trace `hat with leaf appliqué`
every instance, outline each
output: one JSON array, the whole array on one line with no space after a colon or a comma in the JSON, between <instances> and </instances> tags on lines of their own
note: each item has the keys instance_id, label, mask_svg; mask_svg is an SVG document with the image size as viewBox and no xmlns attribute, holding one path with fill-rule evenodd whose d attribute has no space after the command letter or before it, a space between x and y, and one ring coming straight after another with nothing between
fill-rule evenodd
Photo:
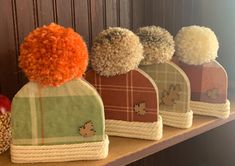
<instances>
[{"instance_id":1,"label":"hat with leaf appliqu\u00e9","mask_svg":"<svg viewBox=\"0 0 235 166\"><path fill-rule=\"evenodd\" d=\"M191 110L189 105L190 99L190 84L188 79L185 73L176 65L171 61L173 55L175 51L174 45L175 46L173 38L171 34L165 29L160 27L154 26L148 26L139 28L136 33L140 38L141 43L143 44L144 50L144 58L141 62L139 68L146 72L154 81L158 87L159 91L160 109L160 114L163 119L163 124L166 125L179 128L187 128L191 127L193 118L193 114Z\"/></svg>"},{"instance_id":2,"label":"hat with leaf appliqu\u00e9","mask_svg":"<svg viewBox=\"0 0 235 166\"><path fill-rule=\"evenodd\" d=\"M81 36L72 29L63 27L52 23L52 24L38 28L31 32L25 39L20 48L19 66L22 68L29 81L29 82L20 89L13 99L12 108L12 133L11 156L12 162L19 163L54 162L80 160L92 160L105 158L108 154L108 138L105 134L104 113L104 109L102 101L96 90L87 82L82 78L88 63L88 53L86 45Z\"/></svg>"},{"instance_id":3,"label":"hat with leaf appliqu\u00e9","mask_svg":"<svg viewBox=\"0 0 235 166\"><path fill-rule=\"evenodd\" d=\"M190 81L191 87L191 101L190 105L192 109L195 114L211 116L222 118L227 118L230 113L230 103L227 97L228 79L227 74L224 68L216 61L217 53L219 48L219 44L217 38L215 34L210 28L197 26L193 25L195 26L184 27L178 32L175 38L176 48L176 56L174 60L184 71L187 75Z\"/></svg>"},{"instance_id":4,"label":"hat with leaf appliqu\u00e9","mask_svg":"<svg viewBox=\"0 0 235 166\"><path fill-rule=\"evenodd\" d=\"M109 28L101 32L95 39L91 51L91 63L93 69L86 72L85 78L95 87L101 96L104 103L105 111L105 115L106 131L108 135L154 140L159 140L162 136L162 120L160 115L159 117L159 107L158 88L152 79L143 71L137 68L140 62L143 58L143 48L138 37L132 32L126 29L114 27L115 28Z\"/></svg>"}]
</instances>

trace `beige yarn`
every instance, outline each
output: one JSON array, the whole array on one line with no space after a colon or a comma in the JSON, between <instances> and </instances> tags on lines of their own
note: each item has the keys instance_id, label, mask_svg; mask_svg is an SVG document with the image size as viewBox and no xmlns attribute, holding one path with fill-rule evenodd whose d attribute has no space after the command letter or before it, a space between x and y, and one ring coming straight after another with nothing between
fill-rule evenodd
<instances>
[{"instance_id":1,"label":"beige yarn","mask_svg":"<svg viewBox=\"0 0 235 166\"><path fill-rule=\"evenodd\" d=\"M174 42L173 37L167 30L158 26L149 26L145 27L142 27L138 29L136 33L139 37L142 44L144 48L144 58L141 62L141 65L148 65L156 63L163 63L168 61L171 60L172 57L175 51L175 46Z\"/></svg>"},{"instance_id":2,"label":"beige yarn","mask_svg":"<svg viewBox=\"0 0 235 166\"><path fill-rule=\"evenodd\" d=\"M108 150L109 140L107 135L106 134L105 140L100 142L94 142L77 144L59 145L55 145L33 146L23 146L11 145L11 159L13 163L26 163L47 162L60 162L65 161L86 160L94 160L106 158L108 154Z\"/></svg>"},{"instance_id":3,"label":"beige yarn","mask_svg":"<svg viewBox=\"0 0 235 166\"><path fill-rule=\"evenodd\" d=\"M11 113L7 113L0 115L0 154L4 152L9 149L11 138L11 130L10 125L11 117Z\"/></svg>"},{"instance_id":4,"label":"beige yarn","mask_svg":"<svg viewBox=\"0 0 235 166\"><path fill-rule=\"evenodd\" d=\"M184 27L178 32L175 38L176 54L182 62L193 65L201 65L201 64L209 62L216 59L218 50L219 48L219 44L216 36L214 32L210 29L206 27L202 27L193 25L195 26Z\"/></svg>"},{"instance_id":5,"label":"beige yarn","mask_svg":"<svg viewBox=\"0 0 235 166\"><path fill-rule=\"evenodd\" d=\"M230 113L230 101L228 100L227 99L226 103L222 104L208 103L196 101L192 101L191 100L190 105L193 110L194 114L210 116L221 118L223 118L224 119L229 117Z\"/></svg>"},{"instance_id":6,"label":"beige yarn","mask_svg":"<svg viewBox=\"0 0 235 166\"><path fill-rule=\"evenodd\" d=\"M127 29L115 27L113 28L109 28L103 31L95 38L91 51L91 63L94 70L98 73L103 76L113 76L123 74L128 72L133 69L137 68L140 62L143 58L143 47L140 42L138 36L134 34L134 33Z\"/></svg>"},{"instance_id":7,"label":"beige yarn","mask_svg":"<svg viewBox=\"0 0 235 166\"><path fill-rule=\"evenodd\" d=\"M117 136L126 137L143 139L152 140L157 140L161 139L163 131L162 120L161 116L158 116L158 121L156 122L151 123L149 122L131 122L119 120L105 120L106 128L106 133L109 135L113 136Z\"/></svg>"},{"instance_id":8,"label":"beige yarn","mask_svg":"<svg viewBox=\"0 0 235 166\"><path fill-rule=\"evenodd\" d=\"M173 112L165 111L161 111L160 109L160 115L162 116L163 120L163 124L169 126L180 128L186 129L184 128L190 128L192 126L193 118L193 112L191 110L185 113Z\"/></svg>"}]
</instances>

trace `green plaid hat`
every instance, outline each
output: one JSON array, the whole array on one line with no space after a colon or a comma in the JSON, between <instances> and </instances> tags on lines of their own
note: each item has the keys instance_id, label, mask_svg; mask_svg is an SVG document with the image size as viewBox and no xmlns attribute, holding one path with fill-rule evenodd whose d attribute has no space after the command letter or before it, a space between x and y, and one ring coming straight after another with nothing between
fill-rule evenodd
<instances>
[{"instance_id":1,"label":"green plaid hat","mask_svg":"<svg viewBox=\"0 0 235 166\"><path fill-rule=\"evenodd\" d=\"M39 154L41 147L55 147L55 153L57 146L72 145L89 147L89 142L91 145L91 149L94 142L104 142L107 137L105 136L104 117L104 109L102 101L96 90L85 81L81 79L75 79L57 87L43 87L33 81L28 83L14 96L12 107L12 154L13 160L17 160L17 162L24 162L25 158L18 160L19 157L18 150L26 147L39 148L35 155ZM51 160L47 158L39 162L49 161ZM75 160L73 159L66 159L67 155L64 160ZM95 160L97 156L91 156L90 158L94 157ZM32 160L32 162L37 162L37 160ZM25 154L28 152L25 149ZM55 161L60 161L59 158ZM68 146L65 150L69 148ZM102 146L98 149L102 148Z\"/></svg>"}]
</instances>

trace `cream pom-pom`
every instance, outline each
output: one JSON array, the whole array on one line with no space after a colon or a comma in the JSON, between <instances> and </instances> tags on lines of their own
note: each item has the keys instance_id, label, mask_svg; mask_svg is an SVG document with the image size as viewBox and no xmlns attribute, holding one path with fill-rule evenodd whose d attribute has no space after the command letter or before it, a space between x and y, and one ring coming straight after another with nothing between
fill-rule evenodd
<instances>
[{"instance_id":1,"label":"cream pom-pom","mask_svg":"<svg viewBox=\"0 0 235 166\"><path fill-rule=\"evenodd\" d=\"M176 56L178 56L179 60L180 60L185 63L195 65L201 65L201 64L209 62L216 59L218 50L219 48L219 44L216 36L214 32L210 29L206 27L202 27L193 25L195 26L184 27L178 32L175 38L176 50Z\"/></svg>"},{"instance_id":2,"label":"cream pom-pom","mask_svg":"<svg viewBox=\"0 0 235 166\"><path fill-rule=\"evenodd\" d=\"M140 62L143 58L143 47L139 40L138 36L129 30L121 28L115 27L113 28L109 28L103 31L95 38L91 51L91 63L94 70L98 73L103 76L113 76L123 74L128 72L133 69L137 68Z\"/></svg>"},{"instance_id":3,"label":"cream pom-pom","mask_svg":"<svg viewBox=\"0 0 235 166\"><path fill-rule=\"evenodd\" d=\"M139 37L142 44L144 48L144 58L141 62L142 65L148 65L156 63L163 63L167 61L171 60L172 57L175 51L175 46L173 36L165 29L160 27L154 26L146 26L148 27L143 27L138 29L136 33Z\"/></svg>"}]
</instances>

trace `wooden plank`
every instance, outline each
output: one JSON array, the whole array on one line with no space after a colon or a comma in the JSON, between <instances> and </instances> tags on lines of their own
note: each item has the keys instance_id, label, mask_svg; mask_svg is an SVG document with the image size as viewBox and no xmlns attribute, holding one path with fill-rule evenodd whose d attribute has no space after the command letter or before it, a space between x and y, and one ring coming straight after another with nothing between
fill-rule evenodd
<instances>
[{"instance_id":1,"label":"wooden plank","mask_svg":"<svg viewBox=\"0 0 235 166\"><path fill-rule=\"evenodd\" d=\"M158 16L159 18L158 13L159 11L158 10L160 3L159 5L159 0L153 0L152 2L153 10L154 8L152 15L153 26L154 25L159 26L159 23Z\"/></svg>"},{"instance_id":2,"label":"wooden plank","mask_svg":"<svg viewBox=\"0 0 235 166\"><path fill-rule=\"evenodd\" d=\"M42 0L38 0L36 1L37 3L38 22L39 27L40 26L47 25L53 22L55 22L55 21L54 17L55 18L53 10L54 10L53 5L53 0L46 0L48 1Z\"/></svg>"},{"instance_id":3,"label":"wooden plank","mask_svg":"<svg viewBox=\"0 0 235 166\"><path fill-rule=\"evenodd\" d=\"M175 33L174 35L182 28L183 24L184 10L183 11L184 5L183 7L184 3L184 0L177 0L177 2L175 4Z\"/></svg>"},{"instance_id":4,"label":"wooden plank","mask_svg":"<svg viewBox=\"0 0 235 166\"><path fill-rule=\"evenodd\" d=\"M154 19L154 14L155 6L153 6L155 0L148 0L143 3L145 3L144 6L145 7L144 12L145 12L144 15L144 22L145 26L149 26L154 25L154 21L153 17Z\"/></svg>"},{"instance_id":5,"label":"wooden plank","mask_svg":"<svg viewBox=\"0 0 235 166\"><path fill-rule=\"evenodd\" d=\"M202 4L202 0L193 0L192 7L193 5L193 14L192 18L193 16L192 20L192 23L196 25L197 24L201 24L202 22L202 17L201 19L202 15L201 12L202 8L201 10L202 6L201 8Z\"/></svg>"},{"instance_id":6,"label":"wooden plank","mask_svg":"<svg viewBox=\"0 0 235 166\"><path fill-rule=\"evenodd\" d=\"M105 13L106 23L106 27L114 27L118 26L118 21L119 23L118 16L119 4L119 0L105 0L105 8L106 12Z\"/></svg>"},{"instance_id":7,"label":"wooden plank","mask_svg":"<svg viewBox=\"0 0 235 166\"><path fill-rule=\"evenodd\" d=\"M225 119L218 119L210 117L195 116L194 118L194 122L193 126L189 129L185 130L168 127L164 127L164 135L162 139L156 143L149 141L148 144L145 140L145 144L142 140L126 140L119 138L115 137L110 140L116 143L112 146L114 146L118 144L123 146L122 152L124 151L128 151L127 155L120 156L118 159L112 161L105 165L116 166L121 165L128 164L158 152L162 150L189 139L206 132L212 129L227 123L231 121L235 120L235 112L233 111L229 118L224 120Z\"/></svg>"},{"instance_id":8,"label":"wooden plank","mask_svg":"<svg viewBox=\"0 0 235 166\"><path fill-rule=\"evenodd\" d=\"M229 118L225 119L219 119L211 117L201 116L194 116L193 126L189 129L179 129L171 127L164 127L164 133L163 138L159 141L152 141L136 139L125 138L117 137L109 137L110 141L109 156L105 159L97 161L82 161L62 163L52 163L38 164L34 164L34 166L38 166L42 165L47 166L73 166L77 165L81 166L94 165L98 166L101 165L107 165L114 166L125 165L155 153L184 141L201 134L206 132L212 129L227 123L231 121L235 120L235 102L232 102L232 111ZM0 162L4 164L4 166L11 166L9 152L8 152L1 156L0 157ZM15 164L20 165L21 164Z\"/></svg>"},{"instance_id":9,"label":"wooden plank","mask_svg":"<svg viewBox=\"0 0 235 166\"><path fill-rule=\"evenodd\" d=\"M87 44L88 46L89 44L89 22L88 17L89 19L88 12L89 14L89 9L88 5L87 0L76 0L74 1L75 13L75 30L83 37Z\"/></svg>"},{"instance_id":10,"label":"wooden plank","mask_svg":"<svg viewBox=\"0 0 235 166\"><path fill-rule=\"evenodd\" d=\"M156 0L154 3L154 4L156 7L155 12L157 13L154 13L155 19L155 24L157 24L157 25L162 27L165 28L165 14L164 14L166 9L165 0Z\"/></svg>"},{"instance_id":11,"label":"wooden plank","mask_svg":"<svg viewBox=\"0 0 235 166\"><path fill-rule=\"evenodd\" d=\"M171 165L178 166L232 166L231 163L235 163L235 157L234 159L235 149L234 139L235 137L235 133L230 131L235 131L235 121L232 121L207 132L203 134L197 136L189 140L183 142L154 154L132 163L127 165L128 166L173 166Z\"/></svg>"},{"instance_id":12,"label":"wooden plank","mask_svg":"<svg viewBox=\"0 0 235 166\"><path fill-rule=\"evenodd\" d=\"M137 28L144 26L145 26L145 0L133 0L133 28L134 32Z\"/></svg>"},{"instance_id":13,"label":"wooden plank","mask_svg":"<svg viewBox=\"0 0 235 166\"><path fill-rule=\"evenodd\" d=\"M165 9L166 9L165 12L165 27L170 33L174 35L175 33L175 3L178 3L178 2L179 1L177 0L165 0L165 6L166 4ZM174 2L176 1L177 1L177 2Z\"/></svg>"},{"instance_id":14,"label":"wooden plank","mask_svg":"<svg viewBox=\"0 0 235 166\"><path fill-rule=\"evenodd\" d=\"M133 18L132 13L132 0L120 0L120 26L125 28L132 29L132 16Z\"/></svg>"},{"instance_id":15,"label":"wooden plank","mask_svg":"<svg viewBox=\"0 0 235 166\"><path fill-rule=\"evenodd\" d=\"M65 27L73 27L73 13L72 4L72 0L56 0L56 10L57 14L58 24L63 25Z\"/></svg>"},{"instance_id":16,"label":"wooden plank","mask_svg":"<svg viewBox=\"0 0 235 166\"><path fill-rule=\"evenodd\" d=\"M193 22L193 0L184 0L184 4L183 11L184 12L183 17L183 26L188 26L192 24Z\"/></svg>"},{"instance_id":17,"label":"wooden plank","mask_svg":"<svg viewBox=\"0 0 235 166\"><path fill-rule=\"evenodd\" d=\"M19 42L22 43L24 39L29 33L30 32L36 27L34 17L34 10L33 1L31 0L26 0L22 1L20 0L16 0L16 7L17 21L19 36Z\"/></svg>"},{"instance_id":18,"label":"wooden plank","mask_svg":"<svg viewBox=\"0 0 235 166\"><path fill-rule=\"evenodd\" d=\"M19 44L21 44L26 36L33 30L36 28L37 22L35 19L34 2L35 1L29 0L23 0L25 1L19 0L15 0L16 2L16 12L17 22L18 36L19 34L18 40ZM19 85L22 86L28 81L27 79L21 70L20 69L19 76Z\"/></svg>"},{"instance_id":19,"label":"wooden plank","mask_svg":"<svg viewBox=\"0 0 235 166\"><path fill-rule=\"evenodd\" d=\"M11 1L7 0L2 0L4 1L0 1L0 32L1 30L0 37L0 77L0 88L1 94L7 95L8 97L12 98L18 89L17 84L18 86L17 61L17 55L18 51L17 44L16 39L17 41L17 37L14 30L15 30L15 22L13 16L12 8L12 4Z\"/></svg>"},{"instance_id":20,"label":"wooden plank","mask_svg":"<svg viewBox=\"0 0 235 166\"><path fill-rule=\"evenodd\" d=\"M91 23L90 25L92 29L92 36L91 34L92 41L93 41L96 35L102 31L105 27L104 14L103 16L104 11L103 6L103 1L101 0L90 0L91 10Z\"/></svg>"}]
</instances>

